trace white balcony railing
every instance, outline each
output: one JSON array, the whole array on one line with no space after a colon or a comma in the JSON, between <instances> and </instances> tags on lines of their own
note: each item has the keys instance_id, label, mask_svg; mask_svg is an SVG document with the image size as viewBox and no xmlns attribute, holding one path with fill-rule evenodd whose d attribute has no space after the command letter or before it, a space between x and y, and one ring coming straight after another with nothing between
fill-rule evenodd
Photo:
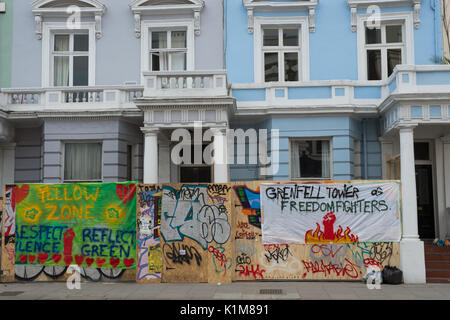
<instances>
[{"instance_id":1,"label":"white balcony railing","mask_svg":"<svg viewBox=\"0 0 450 320\"><path fill-rule=\"evenodd\" d=\"M146 72L143 73L144 81L144 98L160 97L164 98L201 97L208 97L227 96L228 92L227 85L227 75L225 70L221 70L219 71L178 71Z\"/></svg>"},{"instance_id":2,"label":"white balcony railing","mask_svg":"<svg viewBox=\"0 0 450 320\"><path fill-rule=\"evenodd\" d=\"M14 111L39 110L43 111L47 108L52 109L59 108L63 110L73 108L94 110L91 108L127 108L135 108L133 101L138 98L142 97L144 89L138 86L129 86L117 87L107 86L99 87L65 87L43 88L9 88L0 90L0 106L7 111Z\"/></svg>"}]
</instances>

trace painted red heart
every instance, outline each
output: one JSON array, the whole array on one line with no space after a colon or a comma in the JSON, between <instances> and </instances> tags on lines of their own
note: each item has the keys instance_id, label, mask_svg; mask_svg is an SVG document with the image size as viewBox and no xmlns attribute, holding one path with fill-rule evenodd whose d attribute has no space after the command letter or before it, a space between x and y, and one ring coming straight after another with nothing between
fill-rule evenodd
<instances>
[{"instance_id":1,"label":"painted red heart","mask_svg":"<svg viewBox=\"0 0 450 320\"><path fill-rule=\"evenodd\" d=\"M27 258L27 256L25 255L20 255L20 257L19 257L22 264L26 262Z\"/></svg>"},{"instance_id":2,"label":"painted red heart","mask_svg":"<svg viewBox=\"0 0 450 320\"><path fill-rule=\"evenodd\" d=\"M35 260L36 258L36 256L32 255L28 255L28 259L31 265Z\"/></svg>"},{"instance_id":3,"label":"painted red heart","mask_svg":"<svg viewBox=\"0 0 450 320\"><path fill-rule=\"evenodd\" d=\"M94 258L86 258L86 263L89 267L94 261Z\"/></svg>"},{"instance_id":4,"label":"painted red heart","mask_svg":"<svg viewBox=\"0 0 450 320\"><path fill-rule=\"evenodd\" d=\"M126 259L126 257L123 261L124 265L127 267L129 267L133 265L134 264L134 260L133 258L129 259Z\"/></svg>"},{"instance_id":5,"label":"painted red heart","mask_svg":"<svg viewBox=\"0 0 450 320\"><path fill-rule=\"evenodd\" d=\"M41 253L38 255L38 259L41 264L43 264L47 261L48 257L48 254L46 253Z\"/></svg>"},{"instance_id":6,"label":"painted red heart","mask_svg":"<svg viewBox=\"0 0 450 320\"><path fill-rule=\"evenodd\" d=\"M28 184L25 184L20 187L18 186L15 187L15 203L18 204L23 200L26 198L29 193L29 188L30 188Z\"/></svg>"},{"instance_id":7,"label":"painted red heart","mask_svg":"<svg viewBox=\"0 0 450 320\"><path fill-rule=\"evenodd\" d=\"M78 265L81 266L82 262L83 264L84 256L82 255L75 255L75 260Z\"/></svg>"},{"instance_id":8,"label":"painted red heart","mask_svg":"<svg viewBox=\"0 0 450 320\"><path fill-rule=\"evenodd\" d=\"M98 267L102 267L102 265L107 261L104 259L97 258L96 261Z\"/></svg>"},{"instance_id":9,"label":"painted red heart","mask_svg":"<svg viewBox=\"0 0 450 320\"><path fill-rule=\"evenodd\" d=\"M136 191L136 185L134 184L130 184L129 186L121 185L123 184L118 184L116 187L116 193L121 201L125 204L133 199L135 195Z\"/></svg>"},{"instance_id":10,"label":"painted red heart","mask_svg":"<svg viewBox=\"0 0 450 320\"><path fill-rule=\"evenodd\" d=\"M61 254L53 254L52 256L52 260L56 263L57 263L61 260L62 256Z\"/></svg>"},{"instance_id":11,"label":"painted red heart","mask_svg":"<svg viewBox=\"0 0 450 320\"><path fill-rule=\"evenodd\" d=\"M116 266L120 263L120 259L118 258L111 258L110 261L110 263L113 268L118 267Z\"/></svg>"},{"instance_id":12,"label":"painted red heart","mask_svg":"<svg viewBox=\"0 0 450 320\"><path fill-rule=\"evenodd\" d=\"M65 261L66 265L70 265L72 262L73 261L73 257L71 256L64 256L64 263Z\"/></svg>"}]
</instances>

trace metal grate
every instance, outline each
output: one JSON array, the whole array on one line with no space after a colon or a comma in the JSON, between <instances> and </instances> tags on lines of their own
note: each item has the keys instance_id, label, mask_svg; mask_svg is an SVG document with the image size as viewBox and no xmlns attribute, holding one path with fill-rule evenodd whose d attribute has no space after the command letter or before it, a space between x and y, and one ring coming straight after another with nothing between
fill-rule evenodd
<instances>
[{"instance_id":1,"label":"metal grate","mask_svg":"<svg viewBox=\"0 0 450 320\"><path fill-rule=\"evenodd\" d=\"M281 289L260 289L260 294L265 295L279 295L283 294L283 290Z\"/></svg>"},{"instance_id":2,"label":"metal grate","mask_svg":"<svg viewBox=\"0 0 450 320\"><path fill-rule=\"evenodd\" d=\"M25 292L21 291L7 291L5 292L0 292L0 296L17 296Z\"/></svg>"}]
</instances>

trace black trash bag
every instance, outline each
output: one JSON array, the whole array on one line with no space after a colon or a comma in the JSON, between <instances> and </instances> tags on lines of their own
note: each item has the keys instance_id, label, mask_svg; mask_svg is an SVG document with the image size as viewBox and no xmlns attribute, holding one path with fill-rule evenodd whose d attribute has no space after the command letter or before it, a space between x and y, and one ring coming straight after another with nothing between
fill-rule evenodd
<instances>
[{"instance_id":1,"label":"black trash bag","mask_svg":"<svg viewBox=\"0 0 450 320\"><path fill-rule=\"evenodd\" d=\"M389 266L385 266L382 272L383 282L383 283L388 284L399 284L403 283L403 274L401 270L394 266L395 267Z\"/></svg>"}]
</instances>

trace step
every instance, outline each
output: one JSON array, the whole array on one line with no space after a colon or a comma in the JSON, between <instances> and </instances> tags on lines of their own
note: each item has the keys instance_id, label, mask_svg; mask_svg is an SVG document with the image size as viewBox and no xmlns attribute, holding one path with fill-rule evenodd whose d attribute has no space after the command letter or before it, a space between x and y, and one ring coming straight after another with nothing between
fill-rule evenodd
<instances>
[{"instance_id":1,"label":"step","mask_svg":"<svg viewBox=\"0 0 450 320\"><path fill-rule=\"evenodd\" d=\"M436 262L450 262L450 255L444 254L429 254L425 253L425 261Z\"/></svg>"},{"instance_id":2,"label":"step","mask_svg":"<svg viewBox=\"0 0 450 320\"><path fill-rule=\"evenodd\" d=\"M441 270L445 271L450 270L450 261L430 261L426 259L425 262L427 271L428 270Z\"/></svg>"},{"instance_id":3,"label":"step","mask_svg":"<svg viewBox=\"0 0 450 320\"><path fill-rule=\"evenodd\" d=\"M450 280L450 270L440 270L430 269L426 269L426 278L449 278Z\"/></svg>"},{"instance_id":4,"label":"step","mask_svg":"<svg viewBox=\"0 0 450 320\"><path fill-rule=\"evenodd\" d=\"M425 246L424 249L425 253L441 253L450 254L450 247L446 247L430 246Z\"/></svg>"},{"instance_id":5,"label":"step","mask_svg":"<svg viewBox=\"0 0 450 320\"><path fill-rule=\"evenodd\" d=\"M428 278L427 276L426 282L429 283L450 283L450 278Z\"/></svg>"}]
</instances>

